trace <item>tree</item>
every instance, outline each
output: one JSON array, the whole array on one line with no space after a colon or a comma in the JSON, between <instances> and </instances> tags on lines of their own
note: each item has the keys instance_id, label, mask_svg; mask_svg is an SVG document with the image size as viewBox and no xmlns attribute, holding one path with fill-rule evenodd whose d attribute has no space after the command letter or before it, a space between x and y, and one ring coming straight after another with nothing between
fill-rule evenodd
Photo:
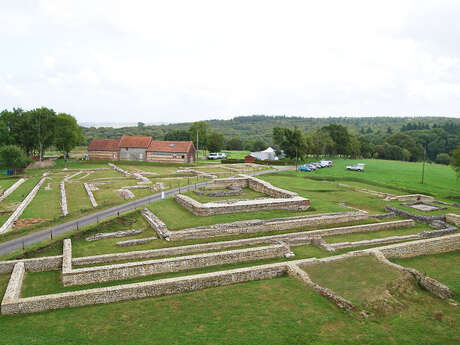
<instances>
[{"instance_id":1,"label":"tree","mask_svg":"<svg viewBox=\"0 0 460 345\"><path fill-rule=\"evenodd\" d=\"M436 163L441 164L449 165L449 155L446 153L439 153L436 157Z\"/></svg>"},{"instance_id":2,"label":"tree","mask_svg":"<svg viewBox=\"0 0 460 345\"><path fill-rule=\"evenodd\" d=\"M141 122L138 122L137 125L137 127L142 128L145 126L145 123Z\"/></svg>"},{"instance_id":3,"label":"tree","mask_svg":"<svg viewBox=\"0 0 460 345\"><path fill-rule=\"evenodd\" d=\"M38 149L40 161L42 160L44 150L53 144L54 140L56 124L56 115L54 110L43 107L26 112L30 119L31 123L34 130L34 149Z\"/></svg>"},{"instance_id":4,"label":"tree","mask_svg":"<svg viewBox=\"0 0 460 345\"><path fill-rule=\"evenodd\" d=\"M191 138L194 144L197 149L204 149L208 148L207 145L208 133L209 129L209 125L207 122L203 121L198 121L200 122L195 122L190 126L189 130Z\"/></svg>"},{"instance_id":5,"label":"tree","mask_svg":"<svg viewBox=\"0 0 460 345\"><path fill-rule=\"evenodd\" d=\"M346 149L346 151L347 155L353 158L356 158L360 156L361 154L361 144L359 140L359 139L354 136L350 136L350 140Z\"/></svg>"},{"instance_id":6,"label":"tree","mask_svg":"<svg viewBox=\"0 0 460 345\"><path fill-rule=\"evenodd\" d=\"M223 135L220 134L216 132L211 132L209 135L207 142L207 146L209 151L212 152L220 152L222 149L224 141Z\"/></svg>"},{"instance_id":7,"label":"tree","mask_svg":"<svg viewBox=\"0 0 460 345\"><path fill-rule=\"evenodd\" d=\"M21 170L28 165L30 161L24 152L19 146L13 145L7 145L0 148L0 159L2 163L6 168L15 170L14 171L15 174L17 170Z\"/></svg>"},{"instance_id":8,"label":"tree","mask_svg":"<svg viewBox=\"0 0 460 345\"><path fill-rule=\"evenodd\" d=\"M75 118L71 115L63 113L61 113L56 116L56 121L55 142L56 148L63 153L66 158L67 158L70 151L76 146L81 143L83 139L81 127L78 124Z\"/></svg>"},{"instance_id":9,"label":"tree","mask_svg":"<svg viewBox=\"0 0 460 345\"><path fill-rule=\"evenodd\" d=\"M254 142L253 142L251 151L255 152L264 150L266 149L268 145L263 141L262 140L258 140Z\"/></svg>"},{"instance_id":10,"label":"tree","mask_svg":"<svg viewBox=\"0 0 460 345\"><path fill-rule=\"evenodd\" d=\"M167 132L164 137L164 140L175 141L190 141L190 132L186 130L174 130Z\"/></svg>"},{"instance_id":11,"label":"tree","mask_svg":"<svg viewBox=\"0 0 460 345\"><path fill-rule=\"evenodd\" d=\"M284 128L277 127L273 128L273 139L275 143L284 153L288 158L303 157L306 153L306 142L299 128L296 125L294 129Z\"/></svg>"},{"instance_id":12,"label":"tree","mask_svg":"<svg viewBox=\"0 0 460 345\"><path fill-rule=\"evenodd\" d=\"M350 136L348 132L347 128L341 125L334 124L330 124L330 125L323 127L322 130L328 132L335 145L334 153L343 154L347 154L347 148L350 142Z\"/></svg>"},{"instance_id":13,"label":"tree","mask_svg":"<svg viewBox=\"0 0 460 345\"><path fill-rule=\"evenodd\" d=\"M235 150L239 151L243 149L243 145L242 141L238 138L234 137L236 138L231 138L231 139L227 141L226 146L227 149L230 150Z\"/></svg>"},{"instance_id":14,"label":"tree","mask_svg":"<svg viewBox=\"0 0 460 345\"><path fill-rule=\"evenodd\" d=\"M312 137L313 146L313 150L310 152L316 155L330 155L335 153L335 144L330 135L327 131L321 129L316 131Z\"/></svg>"},{"instance_id":15,"label":"tree","mask_svg":"<svg viewBox=\"0 0 460 345\"><path fill-rule=\"evenodd\" d=\"M450 160L450 164L452 168L456 171L457 177L458 178L460 178L460 145L458 145L454 151L452 153Z\"/></svg>"}]
</instances>

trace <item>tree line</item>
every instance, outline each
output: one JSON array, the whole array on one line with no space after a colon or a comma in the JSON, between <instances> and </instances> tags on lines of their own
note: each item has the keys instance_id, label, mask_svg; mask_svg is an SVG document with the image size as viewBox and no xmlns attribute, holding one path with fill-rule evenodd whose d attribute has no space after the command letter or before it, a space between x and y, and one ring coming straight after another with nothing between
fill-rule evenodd
<instances>
[{"instance_id":1,"label":"tree line","mask_svg":"<svg viewBox=\"0 0 460 345\"><path fill-rule=\"evenodd\" d=\"M4 164L11 168L21 168L29 161L29 157L35 157L40 161L43 157L45 150L53 146L66 157L71 150L76 146L85 142L82 132L82 128L78 124L76 120L72 115L65 113L57 113L52 109L42 107L26 111L20 108L15 108L11 111L5 110L0 113L0 158Z\"/></svg>"}]
</instances>

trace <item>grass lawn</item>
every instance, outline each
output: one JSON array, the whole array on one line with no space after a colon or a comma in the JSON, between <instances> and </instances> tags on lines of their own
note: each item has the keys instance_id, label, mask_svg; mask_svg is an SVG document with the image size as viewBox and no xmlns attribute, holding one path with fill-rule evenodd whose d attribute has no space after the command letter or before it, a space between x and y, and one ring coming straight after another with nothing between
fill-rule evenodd
<instances>
[{"instance_id":1,"label":"grass lawn","mask_svg":"<svg viewBox=\"0 0 460 345\"><path fill-rule=\"evenodd\" d=\"M228 189L210 190L201 190L206 193L203 195L196 194L193 191L182 193L192 198L201 203L205 203L217 201L221 200L240 199L248 199L265 198L269 198L269 196L263 193L255 191L249 188L244 188L242 194L238 195L230 196L216 197L208 196L207 193L222 192L228 191Z\"/></svg>"},{"instance_id":2,"label":"grass lawn","mask_svg":"<svg viewBox=\"0 0 460 345\"><path fill-rule=\"evenodd\" d=\"M427 225L423 224L418 224L414 227L380 231L365 233L356 233L352 234L329 236L323 238L328 243L335 243L351 241L352 242L364 240L368 240L393 236L402 236L414 234L417 234L423 231L427 231L434 230Z\"/></svg>"},{"instance_id":3,"label":"grass lawn","mask_svg":"<svg viewBox=\"0 0 460 345\"><path fill-rule=\"evenodd\" d=\"M89 209L93 207L90 202L89 197L86 191L82 182L68 182L70 183L65 183L67 203L68 207L69 213L73 213L78 212L84 209Z\"/></svg>"},{"instance_id":4,"label":"grass lawn","mask_svg":"<svg viewBox=\"0 0 460 345\"><path fill-rule=\"evenodd\" d=\"M57 182L52 182L48 180L43 184L38 192L35 197L26 209L20 218L38 218L52 220L62 215L62 212L60 206L60 184ZM50 184L51 190L45 190L49 182Z\"/></svg>"},{"instance_id":5,"label":"grass lawn","mask_svg":"<svg viewBox=\"0 0 460 345\"><path fill-rule=\"evenodd\" d=\"M458 249L457 251L433 255L425 255L411 258L399 259L391 259L391 261L403 266L415 268L416 269L432 278L433 278L450 287L459 297L460 293L460 252Z\"/></svg>"},{"instance_id":6,"label":"grass lawn","mask_svg":"<svg viewBox=\"0 0 460 345\"><path fill-rule=\"evenodd\" d=\"M29 178L22 184L11 194L1 203L19 202L22 202L29 193L41 179L42 178L37 176L35 177L31 177Z\"/></svg>"},{"instance_id":7,"label":"grass lawn","mask_svg":"<svg viewBox=\"0 0 460 345\"><path fill-rule=\"evenodd\" d=\"M421 292L419 298L407 303L406 308L395 314L367 319L362 319L341 311L326 299L295 279L283 277L277 279L240 284L169 296L78 308L64 309L28 315L0 316L0 329L3 343L11 345L20 344L195 344L375 344L383 345L411 344L437 344L441 345L456 344L460 341L460 335L454 321L460 322L458 309ZM0 276L0 291L6 287L6 279ZM441 312L444 318L440 321L436 320L434 315Z\"/></svg>"},{"instance_id":8,"label":"grass lawn","mask_svg":"<svg viewBox=\"0 0 460 345\"><path fill-rule=\"evenodd\" d=\"M146 205L148 208L163 221L164 221L170 230L176 230L205 225L207 225L232 222L241 220L279 218L293 216L314 214L313 210L301 211L300 212L283 210L268 210L252 212L246 212L208 216L196 216L181 206L172 198L167 198L167 199ZM333 205L333 211L348 211L348 209L338 206Z\"/></svg>"},{"instance_id":9,"label":"grass lawn","mask_svg":"<svg viewBox=\"0 0 460 345\"><path fill-rule=\"evenodd\" d=\"M17 178L0 178L0 192L1 194L5 191L12 185L20 179Z\"/></svg>"},{"instance_id":10,"label":"grass lawn","mask_svg":"<svg viewBox=\"0 0 460 345\"><path fill-rule=\"evenodd\" d=\"M381 198L375 196L354 191L338 186L337 183L326 181L315 181L298 176L292 179L291 171L260 176L259 178L268 182L275 186L296 192L301 196L310 199L312 209L317 212L335 212L347 210L338 203L345 203L349 206L368 211L372 213L379 213L384 212L384 208L386 204Z\"/></svg>"},{"instance_id":11,"label":"grass lawn","mask_svg":"<svg viewBox=\"0 0 460 345\"><path fill-rule=\"evenodd\" d=\"M337 294L349 300L356 305L364 305L369 302L379 299L388 288L388 283L394 280L401 278L401 273L395 269L380 263L373 256L364 256L362 257L352 257L342 261L306 266L304 269L310 276L313 281L324 287L330 288Z\"/></svg>"},{"instance_id":12,"label":"grass lawn","mask_svg":"<svg viewBox=\"0 0 460 345\"><path fill-rule=\"evenodd\" d=\"M321 169L312 173L296 172L291 172L294 174L316 178L329 178L334 181L346 183L353 181L367 183L370 187L371 185L383 187L396 188L403 192L402 194L417 193L432 195L444 201L460 202L460 180L456 178L454 170L448 166L437 164L425 164L425 171L424 184L421 184L422 163L418 162L414 163L412 162L390 161L370 159L354 160L346 160L338 159L334 161L334 168L329 168ZM347 171L345 167L359 162L366 163L365 172Z\"/></svg>"}]
</instances>

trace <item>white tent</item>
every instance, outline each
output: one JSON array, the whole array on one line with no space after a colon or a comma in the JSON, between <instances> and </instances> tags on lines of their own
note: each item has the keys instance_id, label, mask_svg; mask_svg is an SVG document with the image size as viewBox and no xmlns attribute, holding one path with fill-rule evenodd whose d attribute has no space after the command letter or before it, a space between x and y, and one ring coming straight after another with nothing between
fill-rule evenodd
<instances>
[{"instance_id":1,"label":"white tent","mask_svg":"<svg viewBox=\"0 0 460 345\"><path fill-rule=\"evenodd\" d=\"M278 160L278 157L277 157L274 149L270 147L266 148L268 149L258 152L253 152L249 155L259 160Z\"/></svg>"}]
</instances>

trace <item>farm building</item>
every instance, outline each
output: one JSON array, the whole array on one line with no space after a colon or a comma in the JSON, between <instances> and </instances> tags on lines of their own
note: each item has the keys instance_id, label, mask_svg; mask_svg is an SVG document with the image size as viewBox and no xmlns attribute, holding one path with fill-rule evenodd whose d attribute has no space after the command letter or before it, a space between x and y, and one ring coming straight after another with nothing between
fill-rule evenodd
<instances>
[{"instance_id":1,"label":"farm building","mask_svg":"<svg viewBox=\"0 0 460 345\"><path fill-rule=\"evenodd\" d=\"M143 137L137 136L122 136L119 143L120 154L119 159L122 160L131 160L146 161L146 152L152 140L152 137L144 136Z\"/></svg>"},{"instance_id":2,"label":"farm building","mask_svg":"<svg viewBox=\"0 0 460 345\"><path fill-rule=\"evenodd\" d=\"M194 145L192 141L152 141L149 146L147 150L147 161L166 162L194 162L195 158L195 150Z\"/></svg>"},{"instance_id":3,"label":"farm building","mask_svg":"<svg viewBox=\"0 0 460 345\"><path fill-rule=\"evenodd\" d=\"M88 147L88 155L90 160L119 160L119 140L107 139L93 139Z\"/></svg>"},{"instance_id":4,"label":"farm building","mask_svg":"<svg viewBox=\"0 0 460 345\"><path fill-rule=\"evenodd\" d=\"M158 162L194 162L196 150L192 141L154 141L152 137L124 136L120 140L106 139L93 139L88 147L88 155L90 160L132 160Z\"/></svg>"}]
</instances>

